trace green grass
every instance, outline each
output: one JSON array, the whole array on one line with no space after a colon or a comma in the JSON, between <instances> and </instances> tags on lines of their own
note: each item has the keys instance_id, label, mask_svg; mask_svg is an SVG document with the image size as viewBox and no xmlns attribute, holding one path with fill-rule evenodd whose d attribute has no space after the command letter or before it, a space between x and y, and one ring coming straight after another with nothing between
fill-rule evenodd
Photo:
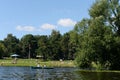
<instances>
[{"instance_id":1,"label":"green grass","mask_svg":"<svg viewBox=\"0 0 120 80\"><path fill-rule=\"evenodd\" d=\"M46 65L48 67L75 67L74 63L75 62L70 60L68 61L43 61L39 59L35 60L37 59L18 59L16 64L13 64L13 59L1 59L0 61L0 65L3 66L37 66L37 63L41 64L39 65L42 66Z\"/></svg>"},{"instance_id":2,"label":"green grass","mask_svg":"<svg viewBox=\"0 0 120 80\"><path fill-rule=\"evenodd\" d=\"M76 72L103 72L108 73L106 72L110 73L108 72L120 73L119 69L118 71L116 70L79 70Z\"/></svg>"}]
</instances>

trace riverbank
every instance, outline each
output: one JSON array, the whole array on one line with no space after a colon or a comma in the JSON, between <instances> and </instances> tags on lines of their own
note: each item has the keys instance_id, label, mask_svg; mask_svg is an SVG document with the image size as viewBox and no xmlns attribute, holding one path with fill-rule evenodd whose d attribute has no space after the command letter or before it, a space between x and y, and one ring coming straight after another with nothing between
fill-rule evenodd
<instances>
[{"instance_id":1,"label":"riverbank","mask_svg":"<svg viewBox=\"0 0 120 80\"><path fill-rule=\"evenodd\" d=\"M25 66L37 66L38 62L40 66L44 66L44 65L48 67L75 67L74 63L75 62L71 60L65 61L43 61L39 59L17 59L14 63L14 59L1 59L0 62L0 66L22 66L20 67Z\"/></svg>"},{"instance_id":2,"label":"riverbank","mask_svg":"<svg viewBox=\"0 0 120 80\"><path fill-rule=\"evenodd\" d=\"M118 70L77 70L77 72L89 73L93 72L91 73L110 73L111 72L116 73L120 73L120 71Z\"/></svg>"}]
</instances>

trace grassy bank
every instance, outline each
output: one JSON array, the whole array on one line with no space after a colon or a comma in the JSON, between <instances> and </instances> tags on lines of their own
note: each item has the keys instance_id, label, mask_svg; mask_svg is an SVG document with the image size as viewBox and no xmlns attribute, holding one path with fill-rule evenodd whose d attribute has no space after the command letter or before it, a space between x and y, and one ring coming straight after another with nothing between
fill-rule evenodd
<instances>
[{"instance_id":1,"label":"grassy bank","mask_svg":"<svg viewBox=\"0 0 120 80\"><path fill-rule=\"evenodd\" d=\"M91 73L97 73L95 72L100 73L108 73L106 72L110 73L108 72L120 73L120 71L118 70L77 70L77 72L89 73L93 72Z\"/></svg>"},{"instance_id":2,"label":"grassy bank","mask_svg":"<svg viewBox=\"0 0 120 80\"><path fill-rule=\"evenodd\" d=\"M3 66L37 66L37 62L38 63L42 66L46 65L48 67L75 67L74 62L70 60L68 61L44 61L37 59L18 59L16 63L13 63L14 60L12 59L1 59L0 61L0 65Z\"/></svg>"}]
</instances>

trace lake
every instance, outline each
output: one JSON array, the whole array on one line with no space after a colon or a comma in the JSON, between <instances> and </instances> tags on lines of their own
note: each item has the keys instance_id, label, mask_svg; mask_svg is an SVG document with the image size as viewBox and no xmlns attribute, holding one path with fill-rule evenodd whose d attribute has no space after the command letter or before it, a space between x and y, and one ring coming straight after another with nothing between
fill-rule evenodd
<instances>
[{"instance_id":1,"label":"lake","mask_svg":"<svg viewBox=\"0 0 120 80\"><path fill-rule=\"evenodd\" d=\"M95 72L82 72L76 71L79 69L73 68L62 68L46 69L32 69L29 67L0 67L0 80L120 80L120 73L112 73L108 72L110 73L106 72L107 73L103 72L99 73Z\"/></svg>"}]
</instances>

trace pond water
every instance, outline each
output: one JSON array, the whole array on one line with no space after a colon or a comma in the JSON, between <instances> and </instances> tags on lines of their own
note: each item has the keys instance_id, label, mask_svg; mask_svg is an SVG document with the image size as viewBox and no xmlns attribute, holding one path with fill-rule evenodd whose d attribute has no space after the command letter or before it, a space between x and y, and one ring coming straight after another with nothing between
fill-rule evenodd
<instances>
[{"instance_id":1,"label":"pond water","mask_svg":"<svg viewBox=\"0 0 120 80\"><path fill-rule=\"evenodd\" d=\"M29 67L0 67L0 80L120 80L120 73L104 73L106 72L102 73L88 72L82 72L76 71L79 69L73 68L62 68L46 69L32 69Z\"/></svg>"}]
</instances>

